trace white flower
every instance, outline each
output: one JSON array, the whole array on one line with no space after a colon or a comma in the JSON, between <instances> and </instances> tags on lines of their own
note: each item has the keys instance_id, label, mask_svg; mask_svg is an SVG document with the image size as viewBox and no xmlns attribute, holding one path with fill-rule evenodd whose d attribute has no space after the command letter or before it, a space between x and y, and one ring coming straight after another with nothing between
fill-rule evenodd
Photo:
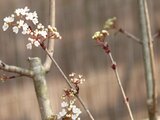
<instances>
[{"instance_id":1,"label":"white flower","mask_svg":"<svg viewBox=\"0 0 160 120\"><path fill-rule=\"evenodd\" d=\"M67 112L66 112L65 108L64 110L63 108L61 112L59 112L59 116L61 117L65 116Z\"/></svg>"},{"instance_id":2,"label":"white flower","mask_svg":"<svg viewBox=\"0 0 160 120\"><path fill-rule=\"evenodd\" d=\"M22 28L23 26L23 30L27 30L29 27L27 23L26 23L24 24L23 24Z\"/></svg>"},{"instance_id":3,"label":"white flower","mask_svg":"<svg viewBox=\"0 0 160 120\"><path fill-rule=\"evenodd\" d=\"M10 23L14 21L14 17L8 16L10 17L5 17L3 20L5 21L3 22Z\"/></svg>"},{"instance_id":4,"label":"white flower","mask_svg":"<svg viewBox=\"0 0 160 120\"><path fill-rule=\"evenodd\" d=\"M38 19L36 18L35 17L32 21L35 26L38 22Z\"/></svg>"},{"instance_id":5,"label":"white flower","mask_svg":"<svg viewBox=\"0 0 160 120\"><path fill-rule=\"evenodd\" d=\"M39 33L38 29L35 29L34 31L34 35L37 36Z\"/></svg>"},{"instance_id":6,"label":"white flower","mask_svg":"<svg viewBox=\"0 0 160 120\"><path fill-rule=\"evenodd\" d=\"M21 9L16 9L15 12L17 16L19 16L21 12Z\"/></svg>"},{"instance_id":7,"label":"white flower","mask_svg":"<svg viewBox=\"0 0 160 120\"><path fill-rule=\"evenodd\" d=\"M29 11L28 7L23 8L25 9L22 8L16 9L15 12L18 17L21 13L21 15L26 15Z\"/></svg>"},{"instance_id":8,"label":"white flower","mask_svg":"<svg viewBox=\"0 0 160 120\"><path fill-rule=\"evenodd\" d=\"M39 34L45 38L46 38L47 34L47 32L45 31L38 31Z\"/></svg>"},{"instance_id":9,"label":"white flower","mask_svg":"<svg viewBox=\"0 0 160 120\"><path fill-rule=\"evenodd\" d=\"M77 114L73 114L72 116L72 120L76 120L78 116Z\"/></svg>"},{"instance_id":10,"label":"white flower","mask_svg":"<svg viewBox=\"0 0 160 120\"><path fill-rule=\"evenodd\" d=\"M25 13L28 13L30 10L26 5L24 9L22 8Z\"/></svg>"},{"instance_id":11,"label":"white flower","mask_svg":"<svg viewBox=\"0 0 160 120\"><path fill-rule=\"evenodd\" d=\"M26 16L26 20L32 20L33 18L33 14L32 13L28 13Z\"/></svg>"},{"instance_id":12,"label":"white flower","mask_svg":"<svg viewBox=\"0 0 160 120\"><path fill-rule=\"evenodd\" d=\"M6 31L8 29L9 25L7 23L3 23L5 24L2 26L3 31Z\"/></svg>"},{"instance_id":13,"label":"white flower","mask_svg":"<svg viewBox=\"0 0 160 120\"><path fill-rule=\"evenodd\" d=\"M28 34L29 34L29 33L28 29L27 31L23 30L22 33L23 35Z\"/></svg>"},{"instance_id":14,"label":"white flower","mask_svg":"<svg viewBox=\"0 0 160 120\"><path fill-rule=\"evenodd\" d=\"M79 115L80 113L81 115L81 110L75 106L74 106L72 110L73 112L74 113Z\"/></svg>"},{"instance_id":15,"label":"white flower","mask_svg":"<svg viewBox=\"0 0 160 120\"><path fill-rule=\"evenodd\" d=\"M28 40L33 44L35 40L29 37Z\"/></svg>"},{"instance_id":16,"label":"white flower","mask_svg":"<svg viewBox=\"0 0 160 120\"><path fill-rule=\"evenodd\" d=\"M27 49L32 49L32 43L29 43L26 45Z\"/></svg>"},{"instance_id":17,"label":"white flower","mask_svg":"<svg viewBox=\"0 0 160 120\"><path fill-rule=\"evenodd\" d=\"M26 15L26 20L31 20L33 23L34 24L36 25L38 22L38 17L36 12L31 13L31 12L27 14Z\"/></svg>"},{"instance_id":18,"label":"white flower","mask_svg":"<svg viewBox=\"0 0 160 120\"><path fill-rule=\"evenodd\" d=\"M29 34L30 32L29 27L27 23L24 23L22 27L22 30L23 28L22 34Z\"/></svg>"},{"instance_id":19,"label":"white flower","mask_svg":"<svg viewBox=\"0 0 160 120\"><path fill-rule=\"evenodd\" d=\"M40 44L38 41L35 41L34 44L37 48Z\"/></svg>"},{"instance_id":20,"label":"white flower","mask_svg":"<svg viewBox=\"0 0 160 120\"><path fill-rule=\"evenodd\" d=\"M72 73L68 75L70 76L68 77L74 77L76 73Z\"/></svg>"},{"instance_id":21,"label":"white flower","mask_svg":"<svg viewBox=\"0 0 160 120\"><path fill-rule=\"evenodd\" d=\"M23 31L22 30L22 34L29 34L30 32L29 28L28 30L29 27L27 23L24 23L22 27Z\"/></svg>"},{"instance_id":22,"label":"white flower","mask_svg":"<svg viewBox=\"0 0 160 120\"><path fill-rule=\"evenodd\" d=\"M32 13L34 18L38 18L37 12L35 11Z\"/></svg>"},{"instance_id":23,"label":"white flower","mask_svg":"<svg viewBox=\"0 0 160 120\"><path fill-rule=\"evenodd\" d=\"M37 29L44 29L44 27L40 22L37 26Z\"/></svg>"},{"instance_id":24,"label":"white flower","mask_svg":"<svg viewBox=\"0 0 160 120\"><path fill-rule=\"evenodd\" d=\"M78 75L78 77L80 80L83 76L82 75Z\"/></svg>"},{"instance_id":25,"label":"white flower","mask_svg":"<svg viewBox=\"0 0 160 120\"><path fill-rule=\"evenodd\" d=\"M24 24L24 20L21 20L17 21L17 22L19 29L21 26L22 28Z\"/></svg>"},{"instance_id":26,"label":"white flower","mask_svg":"<svg viewBox=\"0 0 160 120\"><path fill-rule=\"evenodd\" d=\"M16 26L15 26L11 29L13 29L13 32L17 34L19 30L20 29Z\"/></svg>"},{"instance_id":27,"label":"white flower","mask_svg":"<svg viewBox=\"0 0 160 120\"><path fill-rule=\"evenodd\" d=\"M54 33L56 37L56 38L60 38L61 40L61 37L59 33L58 32L54 32Z\"/></svg>"},{"instance_id":28,"label":"white flower","mask_svg":"<svg viewBox=\"0 0 160 120\"><path fill-rule=\"evenodd\" d=\"M68 105L68 103L64 101L61 103L61 107L67 107Z\"/></svg>"}]
</instances>

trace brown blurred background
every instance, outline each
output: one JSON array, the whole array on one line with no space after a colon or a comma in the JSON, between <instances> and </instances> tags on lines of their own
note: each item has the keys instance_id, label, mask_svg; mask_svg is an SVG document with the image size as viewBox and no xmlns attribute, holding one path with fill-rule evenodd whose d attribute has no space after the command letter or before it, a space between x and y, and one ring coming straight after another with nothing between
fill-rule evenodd
<instances>
[{"instance_id":1,"label":"brown blurred background","mask_svg":"<svg viewBox=\"0 0 160 120\"><path fill-rule=\"evenodd\" d=\"M104 53L91 38L95 31L102 29L104 22L111 17L117 17L119 26L138 37L141 37L140 30L138 5L136 0L56 0L56 26L63 38L62 40L57 40L56 43L54 56L66 74L73 72L84 75L86 79L85 84L81 85L80 93L85 103L91 111L96 120L129 120L129 116L125 105L123 101L122 95L118 86L113 72L110 67L111 65L109 60ZM109 43L111 47L114 58L118 64L120 76L126 93L129 98L135 120L141 120L147 117L146 96L146 89L145 84L143 62L141 45L129 39L123 35L118 33L117 35L112 35L109 39ZM0 83L0 120L40 120L40 116L37 102L32 80L24 77L5 81L7 82ZM16 35L12 33L11 29L4 32L0 28L0 59L7 63L24 67L28 67L27 59L28 57L39 56L44 62L45 54L40 48L35 48L31 51L26 49L27 38L20 34ZM49 14L49 0L0 0L0 26L3 26L3 18L10 15L16 8L20 8L27 6L33 11L37 11L40 22L47 26L49 22L48 18ZM63 93L63 89L67 86L57 69L52 65L51 72L47 75L47 79L52 106L54 113L58 113L60 110L61 96ZM148 0L153 34L160 28L160 0ZM156 38L154 44L156 65L157 81L159 81L160 66L159 61L160 63L160 39ZM81 116L83 120L90 120L84 110ZM0 74L9 74L0 70ZM157 82L158 94L160 84ZM160 99L158 95L158 100L160 103ZM159 104L157 109L160 109Z\"/></svg>"}]
</instances>

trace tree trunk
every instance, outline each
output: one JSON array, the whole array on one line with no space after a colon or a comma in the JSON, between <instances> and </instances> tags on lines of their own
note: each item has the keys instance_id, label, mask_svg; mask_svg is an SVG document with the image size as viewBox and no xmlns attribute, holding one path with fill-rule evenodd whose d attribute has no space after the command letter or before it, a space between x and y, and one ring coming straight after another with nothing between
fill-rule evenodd
<instances>
[{"instance_id":1,"label":"tree trunk","mask_svg":"<svg viewBox=\"0 0 160 120\"><path fill-rule=\"evenodd\" d=\"M34 81L34 85L37 98L41 114L42 120L56 120L56 116L54 116L52 111L50 102L48 94L47 86L45 77L45 73L46 73L42 64L40 58L36 57L37 58L29 58L29 59L31 66L32 69L34 73L34 78L33 76Z\"/></svg>"},{"instance_id":2,"label":"tree trunk","mask_svg":"<svg viewBox=\"0 0 160 120\"><path fill-rule=\"evenodd\" d=\"M138 0L139 6L140 20L142 36L143 54L144 59L145 73L146 82L147 94L147 104L148 110L149 120L157 120L156 111L156 90L155 83L154 66L154 56L152 40L151 31L149 16L147 4L147 1L145 0Z\"/></svg>"}]
</instances>

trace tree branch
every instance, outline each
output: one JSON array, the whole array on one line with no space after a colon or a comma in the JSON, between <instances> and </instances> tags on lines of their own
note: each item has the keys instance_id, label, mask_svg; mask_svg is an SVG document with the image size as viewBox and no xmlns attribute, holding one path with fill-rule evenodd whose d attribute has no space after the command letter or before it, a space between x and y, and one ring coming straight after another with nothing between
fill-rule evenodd
<instances>
[{"instance_id":1,"label":"tree branch","mask_svg":"<svg viewBox=\"0 0 160 120\"><path fill-rule=\"evenodd\" d=\"M141 40L132 34L128 32L121 28L117 31L123 34L127 37L141 44L142 44Z\"/></svg>"},{"instance_id":2,"label":"tree branch","mask_svg":"<svg viewBox=\"0 0 160 120\"><path fill-rule=\"evenodd\" d=\"M49 6L50 4L49 9L50 14L49 15L50 24L53 28L55 25L55 0L49 0ZM46 59L44 63L44 68L46 72L50 72L49 71L51 67L52 61L49 57L50 56L46 55ZM50 39L49 38L48 49L48 50L51 56L53 56L54 50L54 40Z\"/></svg>"},{"instance_id":3,"label":"tree branch","mask_svg":"<svg viewBox=\"0 0 160 120\"><path fill-rule=\"evenodd\" d=\"M21 68L16 66L8 65L0 60L0 69L5 71L10 72L16 73L24 76L33 77L34 74L33 71L27 69Z\"/></svg>"},{"instance_id":4,"label":"tree branch","mask_svg":"<svg viewBox=\"0 0 160 120\"><path fill-rule=\"evenodd\" d=\"M122 33L123 34L127 37L135 41L136 42L140 43L141 45L142 43L142 41L137 37L132 34L121 28L117 30L119 31L118 32ZM152 41L152 42L156 41L154 39L157 39L155 38L160 37L160 30L152 36L153 40Z\"/></svg>"}]
</instances>

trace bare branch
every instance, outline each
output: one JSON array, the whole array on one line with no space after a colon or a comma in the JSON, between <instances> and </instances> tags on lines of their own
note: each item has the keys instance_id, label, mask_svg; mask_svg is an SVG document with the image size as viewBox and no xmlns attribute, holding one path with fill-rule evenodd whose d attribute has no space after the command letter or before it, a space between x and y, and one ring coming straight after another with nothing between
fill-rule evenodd
<instances>
[{"instance_id":1,"label":"bare branch","mask_svg":"<svg viewBox=\"0 0 160 120\"><path fill-rule=\"evenodd\" d=\"M132 34L125 30L121 28L117 30L119 31L118 32L122 33L123 34L127 36L125 37L127 37L141 44L142 44L142 41L138 38ZM153 38L152 42L156 41L153 39L157 39L155 38L160 37L160 30L152 36Z\"/></svg>"},{"instance_id":2,"label":"bare branch","mask_svg":"<svg viewBox=\"0 0 160 120\"><path fill-rule=\"evenodd\" d=\"M141 40L132 34L128 32L121 28L117 31L123 34L127 37L141 44L142 44Z\"/></svg>"},{"instance_id":3,"label":"bare branch","mask_svg":"<svg viewBox=\"0 0 160 120\"><path fill-rule=\"evenodd\" d=\"M50 13L49 18L50 20L50 24L53 28L55 25L55 0L50 0L49 2L50 6L48 7L50 7L49 11ZM46 55L46 59L44 63L44 67L46 72L50 72L49 71L51 67L52 61L49 57L50 56ZM54 40L50 39L49 38L48 49L48 50L51 56L53 56L54 50Z\"/></svg>"},{"instance_id":4,"label":"bare branch","mask_svg":"<svg viewBox=\"0 0 160 120\"><path fill-rule=\"evenodd\" d=\"M24 76L33 77L34 74L33 71L19 67L10 65L8 65L0 60L0 69L5 71L19 74Z\"/></svg>"}]
</instances>

